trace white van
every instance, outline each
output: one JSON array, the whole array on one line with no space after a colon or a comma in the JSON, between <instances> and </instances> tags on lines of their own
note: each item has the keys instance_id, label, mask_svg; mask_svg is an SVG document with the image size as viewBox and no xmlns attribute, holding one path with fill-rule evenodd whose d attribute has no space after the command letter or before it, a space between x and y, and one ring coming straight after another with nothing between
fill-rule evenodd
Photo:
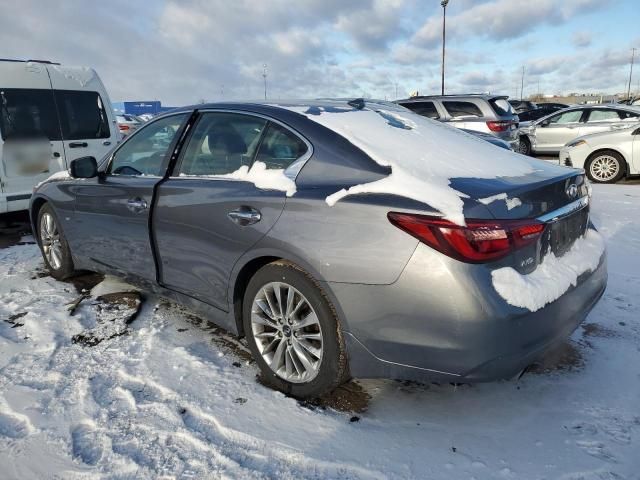
<instances>
[{"instance_id":1,"label":"white van","mask_svg":"<svg viewBox=\"0 0 640 480\"><path fill-rule=\"evenodd\" d=\"M67 67L45 61L0 60L0 213L27 209L34 185L58 171L65 170L73 159L85 156L103 157L121 138L109 98L102 82L93 69L84 67Z\"/></svg>"}]
</instances>

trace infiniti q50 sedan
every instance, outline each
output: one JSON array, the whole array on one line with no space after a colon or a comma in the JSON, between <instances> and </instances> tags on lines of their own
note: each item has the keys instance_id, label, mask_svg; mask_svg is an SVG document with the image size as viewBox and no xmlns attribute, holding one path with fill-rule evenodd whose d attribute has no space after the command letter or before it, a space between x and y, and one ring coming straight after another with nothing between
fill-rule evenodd
<instances>
[{"instance_id":1,"label":"infiniti q50 sedan","mask_svg":"<svg viewBox=\"0 0 640 480\"><path fill-rule=\"evenodd\" d=\"M358 99L289 102L280 104L221 103L181 108L149 121L100 161L88 156L71 162L69 173L55 175L35 189L30 206L32 224L47 267L55 278L62 279L84 269L122 276L128 281L189 306L235 334L245 337L266 382L297 397L320 396L351 377L386 377L424 381L475 382L511 378L575 329L602 295L607 279L604 242L589 220L590 189L583 171L547 164L492 146L479 139L388 103Z\"/></svg>"}]
</instances>

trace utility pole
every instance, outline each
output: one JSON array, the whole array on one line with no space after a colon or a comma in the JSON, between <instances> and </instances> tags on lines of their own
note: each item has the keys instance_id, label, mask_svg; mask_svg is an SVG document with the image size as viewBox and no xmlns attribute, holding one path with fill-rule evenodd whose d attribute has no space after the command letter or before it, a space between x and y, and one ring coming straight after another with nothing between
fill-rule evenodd
<instances>
[{"instance_id":1,"label":"utility pole","mask_svg":"<svg viewBox=\"0 0 640 480\"><path fill-rule=\"evenodd\" d=\"M398 83L396 82L394 83L395 87L395 98L397 101L398 97Z\"/></svg>"},{"instance_id":2,"label":"utility pole","mask_svg":"<svg viewBox=\"0 0 640 480\"><path fill-rule=\"evenodd\" d=\"M444 95L445 93L445 52L446 30L446 8L448 4L449 0L442 0L441 5L443 8L443 13L442 36L442 55L441 78L441 94Z\"/></svg>"},{"instance_id":3,"label":"utility pole","mask_svg":"<svg viewBox=\"0 0 640 480\"><path fill-rule=\"evenodd\" d=\"M520 93L520 100L522 101L524 98L523 92L524 84L525 66L522 66L521 86Z\"/></svg>"},{"instance_id":4,"label":"utility pole","mask_svg":"<svg viewBox=\"0 0 640 480\"><path fill-rule=\"evenodd\" d=\"M633 70L634 61L635 53L637 49L636 48L632 48L632 53L630 67L629 79L627 93L627 99L630 99L631 85Z\"/></svg>"},{"instance_id":5,"label":"utility pole","mask_svg":"<svg viewBox=\"0 0 640 480\"><path fill-rule=\"evenodd\" d=\"M267 63L263 64L263 74L262 74L264 82L264 99L266 102L267 98Z\"/></svg>"}]
</instances>

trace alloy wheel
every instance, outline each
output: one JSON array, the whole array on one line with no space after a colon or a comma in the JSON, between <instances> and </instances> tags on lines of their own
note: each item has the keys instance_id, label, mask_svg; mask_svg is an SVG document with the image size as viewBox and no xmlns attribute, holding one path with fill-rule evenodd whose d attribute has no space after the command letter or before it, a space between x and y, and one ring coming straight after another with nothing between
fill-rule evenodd
<instances>
[{"instance_id":1,"label":"alloy wheel","mask_svg":"<svg viewBox=\"0 0 640 480\"><path fill-rule=\"evenodd\" d=\"M589 168L591 175L595 180L603 182L611 181L613 179L618 175L620 167L618 160L614 157L610 155L600 155L592 161Z\"/></svg>"},{"instance_id":2,"label":"alloy wheel","mask_svg":"<svg viewBox=\"0 0 640 480\"><path fill-rule=\"evenodd\" d=\"M60 236L56 222L53 216L49 213L44 213L41 218L40 229L40 238L44 254L49 264L55 271L62 267L62 260L63 256Z\"/></svg>"},{"instance_id":3,"label":"alloy wheel","mask_svg":"<svg viewBox=\"0 0 640 480\"><path fill-rule=\"evenodd\" d=\"M291 383L305 383L311 381L318 375L323 355L323 337L319 319L309 301L299 290L284 282L270 282L259 290L252 303L251 320L252 333L259 352L266 363L277 376Z\"/></svg>"}]
</instances>

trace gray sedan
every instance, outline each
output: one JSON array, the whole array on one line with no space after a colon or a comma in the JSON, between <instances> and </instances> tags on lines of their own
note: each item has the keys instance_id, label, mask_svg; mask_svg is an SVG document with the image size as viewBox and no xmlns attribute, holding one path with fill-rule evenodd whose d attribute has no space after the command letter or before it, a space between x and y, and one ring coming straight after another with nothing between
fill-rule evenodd
<instances>
[{"instance_id":1,"label":"gray sedan","mask_svg":"<svg viewBox=\"0 0 640 480\"><path fill-rule=\"evenodd\" d=\"M354 101L319 101L266 104L221 103L182 108L150 120L101 161L86 156L71 163L69 175L56 175L35 189L29 210L46 266L54 278L64 279L84 269L117 275L152 292L176 300L247 340L265 382L296 397L323 395L351 377L387 377L425 381L476 382L512 377L575 329L602 295L606 284L605 245L589 221L590 192L582 171L536 162L390 104L359 99Z\"/></svg>"},{"instance_id":2,"label":"gray sedan","mask_svg":"<svg viewBox=\"0 0 640 480\"><path fill-rule=\"evenodd\" d=\"M628 107L617 105L591 105L571 107L546 116L530 123L524 122L520 124L520 153L527 154L558 154L564 145L578 137L589 134L621 128L625 128L636 123L640 120L640 109L633 107Z\"/></svg>"}]
</instances>

